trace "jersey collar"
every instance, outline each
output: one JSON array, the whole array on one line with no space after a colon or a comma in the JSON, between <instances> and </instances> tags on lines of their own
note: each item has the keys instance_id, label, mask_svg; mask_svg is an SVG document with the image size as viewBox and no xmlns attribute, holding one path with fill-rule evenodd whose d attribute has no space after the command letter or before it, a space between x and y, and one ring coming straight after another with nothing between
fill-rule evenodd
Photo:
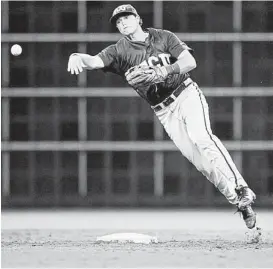
<instances>
[{"instance_id":1,"label":"jersey collar","mask_svg":"<svg viewBox=\"0 0 273 269\"><path fill-rule=\"evenodd\" d=\"M134 41L129 38L130 37L124 36L124 37L129 43L141 45L144 46L142 45L146 46L145 45L147 46L150 42L151 36L151 32L149 31L150 29L148 28L146 28L142 30L146 33L148 33L148 35L146 39L144 40L146 41Z\"/></svg>"}]
</instances>

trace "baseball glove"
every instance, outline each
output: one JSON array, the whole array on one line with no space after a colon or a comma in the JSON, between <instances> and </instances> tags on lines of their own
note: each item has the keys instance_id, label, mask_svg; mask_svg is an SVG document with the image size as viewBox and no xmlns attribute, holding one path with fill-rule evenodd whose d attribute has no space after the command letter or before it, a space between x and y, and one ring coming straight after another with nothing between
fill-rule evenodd
<instances>
[{"instance_id":1,"label":"baseball glove","mask_svg":"<svg viewBox=\"0 0 273 269\"><path fill-rule=\"evenodd\" d=\"M145 87L165 81L165 79L169 76L165 67L161 67L153 66L154 67L137 65L129 69L125 74L126 79L128 83L129 84L133 87L137 87L136 88L140 87Z\"/></svg>"}]
</instances>

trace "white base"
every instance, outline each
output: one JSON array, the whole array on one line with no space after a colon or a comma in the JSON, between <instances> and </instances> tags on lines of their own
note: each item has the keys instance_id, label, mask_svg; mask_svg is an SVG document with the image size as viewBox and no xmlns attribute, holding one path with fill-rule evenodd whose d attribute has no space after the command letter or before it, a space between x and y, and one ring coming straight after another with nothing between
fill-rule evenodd
<instances>
[{"instance_id":1,"label":"white base","mask_svg":"<svg viewBox=\"0 0 273 269\"><path fill-rule=\"evenodd\" d=\"M106 236L97 237L96 241L99 242L109 242L128 243L136 243L143 244L158 243L158 241L157 237L153 236L146 235L142 234L134 233L113 233L115 234L104 235Z\"/></svg>"}]
</instances>

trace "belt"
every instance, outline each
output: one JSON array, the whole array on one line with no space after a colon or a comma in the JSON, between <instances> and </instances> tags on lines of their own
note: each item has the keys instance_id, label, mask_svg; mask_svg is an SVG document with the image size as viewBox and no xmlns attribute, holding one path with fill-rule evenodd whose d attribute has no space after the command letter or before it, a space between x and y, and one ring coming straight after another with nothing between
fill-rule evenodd
<instances>
[{"instance_id":1,"label":"belt","mask_svg":"<svg viewBox=\"0 0 273 269\"><path fill-rule=\"evenodd\" d=\"M152 109L156 112L157 112L164 108L168 106L175 101L175 100L180 94L183 90L193 83L192 79L191 78L187 78L187 79L182 82L184 83L182 83L173 91L171 95L166 98L160 103L154 106L152 106Z\"/></svg>"}]
</instances>

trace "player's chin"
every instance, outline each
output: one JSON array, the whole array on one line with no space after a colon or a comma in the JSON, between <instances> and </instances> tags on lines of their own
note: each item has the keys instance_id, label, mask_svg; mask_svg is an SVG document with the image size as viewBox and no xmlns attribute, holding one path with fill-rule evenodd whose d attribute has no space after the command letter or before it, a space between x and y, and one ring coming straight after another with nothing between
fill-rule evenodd
<instances>
[{"instance_id":1,"label":"player's chin","mask_svg":"<svg viewBox=\"0 0 273 269\"><path fill-rule=\"evenodd\" d=\"M122 31L124 35L128 35L133 34L133 32L131 28L129 27L128 27Z\"/></svg>"}]
</instances>

